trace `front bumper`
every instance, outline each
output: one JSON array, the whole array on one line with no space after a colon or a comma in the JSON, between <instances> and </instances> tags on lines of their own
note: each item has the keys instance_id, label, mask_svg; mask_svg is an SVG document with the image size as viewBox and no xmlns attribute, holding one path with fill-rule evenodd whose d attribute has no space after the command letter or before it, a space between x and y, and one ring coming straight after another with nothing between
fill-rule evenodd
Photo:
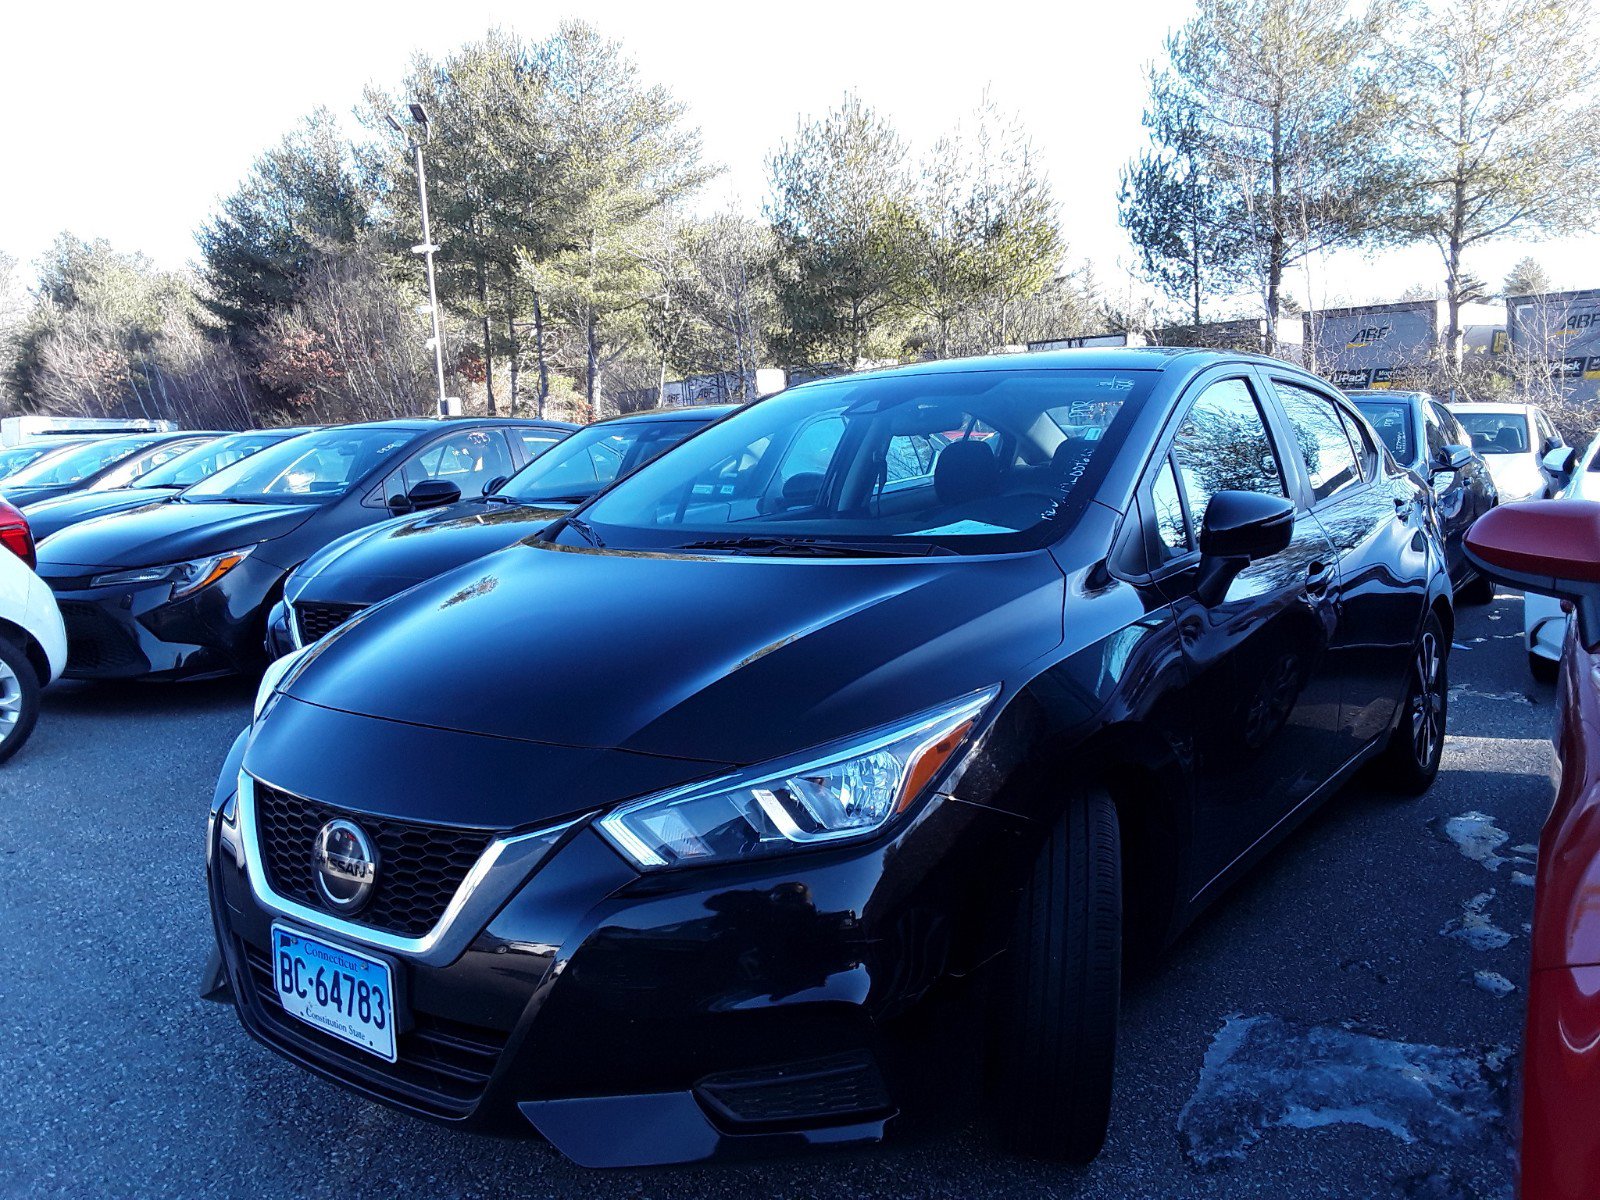
<instances>
[{"instance_id":1,"label":"front bumper","mask_svg":"<svg viewBox=\"0 0 1600 1200\"><path fill-rule=\"evenodd\" d=\"M66 628L68 649L65 677L95 679L198 678L254 669L261 660L261 631L266 600L282 582L282 569L252 557L212 585L174 603L169 583L94 587L93 578L112 569L43 563L40 573L54 594Z\"/></svg>"},{"instance_id":2,"label":"front bumper","mask_svg":"<svg viewBox=\"0 0 1600 1200\"><path fill-rule=\"evenodd\" d=\"M581 817L458 952L399 953L377 941L315 929L316 936L390 955L413 1024L399 1038L399 1061L392 1065L301 1024L277 1006L267 948L275 914L252 885L250 856L221 839L225 826L212 822L208 880L218 942L242 1023L255 1038L320 1076L417 1115L498 1132L538 1132L580 1164L617 1166L692 1161L812 1145L876 1141L901 1104L907 1057L895 1020L942 978L962 973L984 957L998 890L968 863L994 863L1026 840L1020 818L938 796L892 841L733 866L641 876ZM241 835L250 820L240 804Z\"/></svg>"}]
</instances>

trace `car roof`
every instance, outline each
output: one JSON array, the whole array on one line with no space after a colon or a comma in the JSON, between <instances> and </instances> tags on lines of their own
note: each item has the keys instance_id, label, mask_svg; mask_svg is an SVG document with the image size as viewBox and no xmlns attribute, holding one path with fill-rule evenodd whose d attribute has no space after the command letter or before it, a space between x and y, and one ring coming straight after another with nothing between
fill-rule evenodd
<instances>
[{"instance_id":1,"label":"car roof","mask_svg":"<svg viewBox=\"0 0 1600 1200\"><path fill-rule=\"evenodd\" d=\"M384 428L422 433L447 428L471 428L513 426L576 428L568 423L536 418L496 417L426 417L394 418L380 421L356 422L330 426L314 427L306 432L322 428L342 429Z\"/></svg>"},{"instance_id":2,"label":"car roof","mask_svg":"<svg viewBox=\"0 0 1600 1200\"><path fill-rule=\"evenodd\" d=\"M1404 389L1391 390L1385 389L1350 389L1345 392L1346 396L1355 401L1368 400L1414 400L1423 401L1436 399L1432 394L1418 390Z\"/></svg>"},{"instance_id":3,"label":"car roof","mask_svg":"<svg viewBox=\"0 0 1600 1200\"><path fill-rule=\"evenodd\" d=\"M1028 371L1046 369L1087 369L1195 373L1211 365L1244 363L1293 372L1313 378L1305 369L1287 360L1249 352L1229 352L1189 347L1145 346L1141 347L1088 347L934 360L820 378L796 386L805 387L858 377L910 377L919 375L970 372Z\"/></svg>"},{"instance_id":4,"label":"car roof","mask_svg":"<svg viewBox=\"0 0 1600 1200\"><path fill-rule=\"evenodd\" d=\"M1478 401L1453 402L1447 405L1452 411L1467 410L1486 413L1528 414L1532 412L1537 406L1522 402Z\"/></svg>"},{"instance_id":5,"label":"car roof","mask_svg":"<svg viewBox=\"0 0 1600 1200\"><path fill-rule=\"evenodd\" d=\"M661 407L618 415L593 422L594 425L606 425L641 421L682 420L709 421L736 411L742 406L737 403Z\"/></svg>"}]
</instances>

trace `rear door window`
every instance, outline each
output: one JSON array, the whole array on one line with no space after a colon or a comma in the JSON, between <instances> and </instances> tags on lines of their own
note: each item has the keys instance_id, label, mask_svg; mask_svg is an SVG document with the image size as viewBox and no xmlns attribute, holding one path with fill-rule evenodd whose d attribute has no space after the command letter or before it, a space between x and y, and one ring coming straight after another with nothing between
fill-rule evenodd
<instances>
[{"instance_id":1,"label":"rear door window","mask_svg":"<svg viewBox=\"0 0 1600 1200\"><path fill-rule=\"evenodd\" d=\"M1272 382L1283 405L1302 457L1312 489L1313 501L1318 503L1361 481L1362 475L1345 426L1333 401L1305 387L1275 378Z\"/></svg>"}]
</instances>

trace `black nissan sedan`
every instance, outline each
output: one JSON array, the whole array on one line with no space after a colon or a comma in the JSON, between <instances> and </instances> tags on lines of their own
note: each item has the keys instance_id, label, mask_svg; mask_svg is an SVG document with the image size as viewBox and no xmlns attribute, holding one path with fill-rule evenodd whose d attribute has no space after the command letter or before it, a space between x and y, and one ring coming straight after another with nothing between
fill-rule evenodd
<instances>
[{"instance_id":1,"label":"black nissan sedan","mask_svg":"<svg viewBox=\"0 0 1600 1200\"><path fill-rule=\"evenodd\" d=\"M556 528L369 607L330 635L271 666L215 791L208 834L208 885L220 954L205 991L232 999L249 1034L317 1075L406 1111L454 1123L535 1130L580 1164L636 1165L875 1139L920 1093L904 1072L954 1058L913 1015L935 995L968 987L990 1007L966 1044L992 1046L997 1125L1019 1151L1078 1162L1096 1155L1107 1132L1123 947L1162 944L1365 763L1399 792L1425 790L1440 765L1452 595L1424 486L1380 450L1368 425L1338 392L1285 362L1188 350L1120 348L931 363L804 384L728 416L565 517Z\"/></svg>"},{"instance_id":2,"label":"black nissan sedan","mask_svg":"<svg viewBox=\"0 0 1600 1200\"><path fill-rule=\"evenodd\" d=\"M78 443L67 451L42 457L8 476L2 486L5 499L19 508L99 486L117 486L134 481L180 454L224 435L217 431L191 431L175 433L146 433L109 436Z\"/></svg>"},{"instance_id":3,"label":"black nissan sedan","mask_svg":"<svg viewBox=\"0 0 1600 1200\"><path fill-rule=\"evenodd\" d=\"M294 427L251 431L224 436L202 443L136 477L113 475L88 488L63 496L30 504L23 510L38 542L65 528L83 521L174 499L178 493L260 450L306 432L314 427Z\"/></svg>"},{"instance_id":4,"label":"black nissan sedan","mask_svg":"<svg viewBox=\"0 0 1600 1200\"><path fill-rule=\"evenodd\" d=\"M1373 390L1347 393L1400 465L1411 470L1432 487L1447 563L1459 601L1487 602L1493 598L1493 583L1473 566L1464 552L1464 536L1477 518L1498 504L1498 492L1484 460L1473 450L1470 436L1451 412L1431 396L1423 392Z\"/></svg>"},{"instance_id":5,"label":"black nissan sedan","mask_svg":"<svg viewBox=\"0 0 1600 1200\"><path fill-rule=\"evenodd\" d=\"M345 426L302 434L249 456L185 490L175 502L149 506L68 527L40 545L38 572L55 594L68 632L68 677L189 679L260 668L267 614L291 569L335 537L395 515L450 503L514 472L527 459L522 435L544 423L506 419L411 419Z\"/></svg>"},{"instance_id":6,"label":"black nissan sedan","mask_svg":"<svg viewBox=\"0 0 1600 1200\"><path fill-rule=\"evenodd\" d=\"M556 443L516 475L487 494L415 516L397 519L349 534L314 554L290 576L268 622L268 652L275 658L317 638L356 612L426 579L534 535L616 479L623 477L720 417L737 410L736 404L651 410L597 421Z\"/></svg>"}]
</instances>

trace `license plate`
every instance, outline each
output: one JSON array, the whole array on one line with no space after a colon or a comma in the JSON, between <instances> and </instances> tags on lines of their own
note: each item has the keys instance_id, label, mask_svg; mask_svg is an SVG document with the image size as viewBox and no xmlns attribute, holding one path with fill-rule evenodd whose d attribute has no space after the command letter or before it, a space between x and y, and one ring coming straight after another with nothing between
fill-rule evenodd
<instances>
[{"instance_id":1,"label":"license plate","mask_svg":"<svg viewBox=\"0 0 1600 1200\"><path fill-rule=\"evenodd\" d=\"M320 1030L391 1062L396 1062L394 991L389 964L348 948L332 945L293 929L275 925L272 929L274 984L282 1007L291 1015Z\"/></svg>"}]
</instances>

